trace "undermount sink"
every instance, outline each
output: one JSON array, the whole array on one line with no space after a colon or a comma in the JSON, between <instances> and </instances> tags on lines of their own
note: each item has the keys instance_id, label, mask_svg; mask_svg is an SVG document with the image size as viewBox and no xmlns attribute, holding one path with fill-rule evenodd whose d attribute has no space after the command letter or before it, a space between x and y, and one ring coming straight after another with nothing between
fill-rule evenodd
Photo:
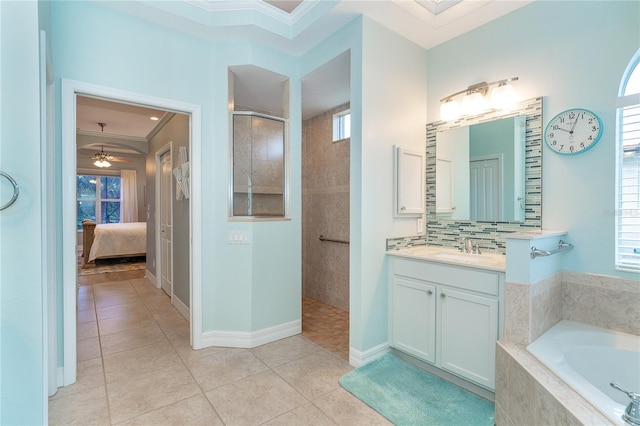
<instances>
[{"instance_id":1,"label":"undermount sink","mask_svg":"<svg viewBox=\"0 0 640 426\"><path fill-rule=\"evenodd\" d=\"M476 263L481 261L478 254L453 253L439 253L433 256L437 258L445 259L458 261Z\"/></svg>"}]
</instances>

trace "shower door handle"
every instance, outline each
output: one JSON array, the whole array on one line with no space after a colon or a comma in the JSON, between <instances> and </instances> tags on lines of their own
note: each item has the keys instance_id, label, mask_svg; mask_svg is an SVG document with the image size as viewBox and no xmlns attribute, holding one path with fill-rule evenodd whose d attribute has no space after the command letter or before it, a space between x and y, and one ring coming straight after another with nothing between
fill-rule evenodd
<instances>
[{"instance_id":1,"label":"shower door handle","mask_svg":"<svg viewBox=\"0 0 640 426\"><path fill-rule=\"evenodd\" d=\"M0 207L0 211L2 211L14 204L18 197L19 193L19 187L16 181L9 175L3 172L0 172L0 176L3 177L8 180L11 184L13 188L13 193L12 197L8 202L1 206Z\"/></svg>"}]
</instances>

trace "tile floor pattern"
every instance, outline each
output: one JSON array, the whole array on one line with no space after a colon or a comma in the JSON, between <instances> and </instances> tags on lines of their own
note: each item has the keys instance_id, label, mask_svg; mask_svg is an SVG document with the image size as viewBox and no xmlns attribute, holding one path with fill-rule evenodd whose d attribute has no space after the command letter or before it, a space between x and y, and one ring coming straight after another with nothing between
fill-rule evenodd
<instances>
[{"instance_id":1,"label":"tile floor pattern","mask_svg":"<svg viewBox=\"0 0 640 426\"><path fill-rule=\"evenodd\" d=\"M168 297L144 278L133 278L79 286L78 294L77 356L78 362L78 380L74 385L61 388L49 400L49 424L196 425L200 424L257 425L353 425L390 424L387 420L339 386L337 379L352 369L342 358L299 335L251 349L225 348L217 347L193 351L189 345L189 324L170 304Z\"/></svg>"},{"instance_id":2,"label":"tile floor pattern","mask_svg":"<svg viewBox=\"0 0 640 426\"><path fill-rule=\"evenodd\" d=\"M349 313L311 298L303 297L302 302L302 335L310 340L342 358L348 362L349 356Z\"/></svg>"}]
</instances>

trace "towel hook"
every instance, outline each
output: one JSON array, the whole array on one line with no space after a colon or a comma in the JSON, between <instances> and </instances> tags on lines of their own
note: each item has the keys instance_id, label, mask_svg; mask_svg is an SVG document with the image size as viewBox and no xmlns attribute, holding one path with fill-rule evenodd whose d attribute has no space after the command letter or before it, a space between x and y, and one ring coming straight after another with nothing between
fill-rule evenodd
<instances>
[{"instance_id":1,"label":"towel hook","mask_svg":"<svg viewBox=\"0 0 640 426\"><path fill-rule=\"evenodd\" d=\"M13 205L17 198L18 198L19 192L19 187L14 179L9 175L5 173L0 171L0 176L1 176L5 178L12 184L13 188L13 193L12 197L8 202L1 206L0 207L0 211L2 211Z\"/></svg>"}]
</instances>

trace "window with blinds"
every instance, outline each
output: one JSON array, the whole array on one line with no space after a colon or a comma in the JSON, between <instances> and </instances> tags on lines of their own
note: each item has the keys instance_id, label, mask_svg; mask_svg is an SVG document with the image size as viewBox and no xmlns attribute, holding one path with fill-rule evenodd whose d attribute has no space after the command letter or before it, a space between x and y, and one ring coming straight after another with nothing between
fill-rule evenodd
<instances>
[{"instance_id":1,"label":"window with blinds","mask_svg":"<svg viewBox=\"0 0 640 426\"><path fill-rule=\"evenodd\" d=\"M634 58L623 83L623 95L619 98L618 121L618 139L619 143L618 162L617 207L616 218L616 268L640 271L640 65L640 50Z\"/></svg>"}]
</instances>

